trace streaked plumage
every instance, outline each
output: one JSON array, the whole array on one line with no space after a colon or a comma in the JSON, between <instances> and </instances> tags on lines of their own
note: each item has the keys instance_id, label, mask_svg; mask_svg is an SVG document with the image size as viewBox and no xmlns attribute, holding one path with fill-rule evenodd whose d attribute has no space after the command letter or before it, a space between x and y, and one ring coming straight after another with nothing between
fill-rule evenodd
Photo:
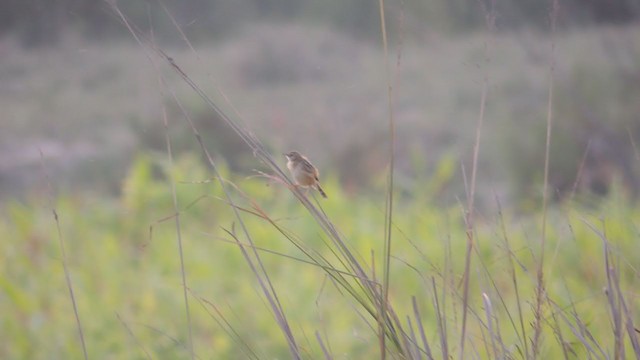
<instances>
[{"instance_id":1,"label":"streaked plumage","mask_svg":"<svg viewBox=\"0 0 640 360\"><path fill-rule=\"evenodd\" d=\"M317 189L324 198L328 198L319 183L319 172L315 166L314 167L307 158L296 151L292 151L283 155L288 159L287 167L290 171L294 180L297 185L305 187L311 187Z\"/></svg>"}]
</instances>

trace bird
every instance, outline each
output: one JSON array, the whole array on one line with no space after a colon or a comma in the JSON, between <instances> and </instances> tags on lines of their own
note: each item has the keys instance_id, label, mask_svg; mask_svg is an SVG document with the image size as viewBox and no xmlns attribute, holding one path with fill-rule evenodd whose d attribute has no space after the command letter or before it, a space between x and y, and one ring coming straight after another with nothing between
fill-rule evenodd
<instances>
[{"instance_id":1,"label":"bird","mask_svg":"<svg viewBox=\"0 0 640 360\"><path fill-rule=\"evenodd\" d=\"M304 187L311 187L317 189L320 194L325 198L328 197L321 187L319 181L319 172L317 169L307 158L296 151L291 151L283 155L287 158L287 167L290 171L296 185Z\"/></svg>"}]
</instances>

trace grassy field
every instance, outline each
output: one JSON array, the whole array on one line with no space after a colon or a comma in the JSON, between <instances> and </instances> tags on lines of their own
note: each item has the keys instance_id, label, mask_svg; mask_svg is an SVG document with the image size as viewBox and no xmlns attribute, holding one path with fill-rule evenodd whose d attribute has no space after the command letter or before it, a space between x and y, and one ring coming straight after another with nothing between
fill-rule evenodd
<instances>
[{"instance_id":1,"label":"grassy field","mask_svg":"<svg viewBox=\"0 0 640 360\"><path fill-rule=\"evenodd\" d=\"M59 48L24 50L11 43L2 64L2 108L8 108L2 134L0 233L0 310L3 314L0 359L82 359L81 333L89 358L250 358L359 359L380 358L383 343L390 358L628 358L640 356L638 283L640 211L630 198L628 187L616 177L607 196L596 199L580 191L542 209L541 198L551 41L543 33L481 34L456 38L429 37L422 43L403 43L400 65L392 67L398 155L392 223L385 210L388 126L383 54L380 49L330 32L305 27L260 25L228 43L199 48L196 54L183 47L166 50L237 123L247 123L240 133L255 135L267 145L249 147L164 64L157 71L138 46L130 44L87 44L71 39ZM594 133L577 131L595 123L613 131L627 130L633 139L637 126L637 84L627 81L636 75L640 46L637 26L561 33L556 38L555 128L551 151L550 194L564 181L579 183L576 174L585 143ZM289 148L304 149L321 169L328 200L289 188L277 173L284 160L278 154ZM468 214L464 183L470 181L471 158L485 75L488 93L473 217ZM197 128L213 160L208 163L192 133ZM172 140L171 158L167 155L165 134ZM386 234L388 228L392 239L390 254ZM217 180L212 162L225 182ZM230 97L238 113L224 100Z\"/></svg>"},{"instance_id":2,"label":"grassy field","mask_svg":"<svg viewBox=\"0 0 640 360\"><path fill-rule=\"evenodd\" d=\"M189 358L188 334L174 218L170 187L166 181L153 179L154 170L187 182L205 180L208 174L193 157L180 157L174 167L140 156L123 182L124 194L112 200L65 196L56 199L54 205L59 218L61 240L65 243L68 267L90 358ZM637 239L639 213L614 195L599 206L587 209L572 205L550 209L544 271L546 284L540 352L544 357L561 358L565 350L570 358L613 356L615 341L612 311L607 292L623 298L634 322L638 320L638 263ZM358 301L311 259L322 254L331 266L349 272L319 225L282 184L270 184L262 178L237 179L244 193L232 197L243 209L264 209L282 230L298 239L304 252L267 221L247 212L242 215L289 321L303 358L323 358L316 332L335 358L370 358L380 356L375 322ZM177 190L194 349L197 358L290 358L286 342L250 269L227 230L240 231L218 184L177 183ZM3 358L80 358L82 353L62 264L63 260L52 212L47 206L6 203L0 225L2 241L2 283L3 339L0 352ZM436 359L446 350L456 359L460 340L464 259L466 240L463 213L459 207L441 208L432 207L427 193L401 203L395 211L391 265L390 300L403 325L416 331L419 320ZM539 216L519 218L500 213L485 216L476 229L476 246L471 267L467 345L468 353L483 358L506 357L521 358L533 335L536 271L541 236ZM326 186L330 198L320 203L358 261L371 271L373 255L380 278L384 238L384 214L379 201L369 197L349 197L331 180ZM628 357L633 353L629 339L621 330ZM416 320L412 304L414 296L421 317ZM607 274L617 276L612 285L608 283ZM608 252L610 272L604 264Z\"/></svg>"}]
</instances>

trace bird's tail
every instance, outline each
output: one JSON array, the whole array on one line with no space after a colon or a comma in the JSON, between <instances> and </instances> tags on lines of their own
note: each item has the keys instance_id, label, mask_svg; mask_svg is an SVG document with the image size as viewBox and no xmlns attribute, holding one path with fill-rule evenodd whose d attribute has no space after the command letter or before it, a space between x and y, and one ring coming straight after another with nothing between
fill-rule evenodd
<instances>
[{"instance_id":1,"label":"bird's tail","mask_svg":"<svg viewBox=\"0 0 640 360\"><path fill-rule=\"evenodd\" d=\"M328 198L326 194L323 190L320 185L316 183L316 187L319 192L324 198Z\"/></svg>"}]
</instances>

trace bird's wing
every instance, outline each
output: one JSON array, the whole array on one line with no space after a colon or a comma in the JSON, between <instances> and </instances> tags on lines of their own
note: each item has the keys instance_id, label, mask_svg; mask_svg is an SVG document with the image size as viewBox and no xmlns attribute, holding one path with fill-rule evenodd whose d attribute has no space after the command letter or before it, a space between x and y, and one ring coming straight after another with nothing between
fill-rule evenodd
<instances>
[{"instance_id":1,"label":"bird's wing","mask_svg":"<svg viewBox=\"0 0 640 360\"><path fill-rule=\"evenodd\" d=\"M305 172L312 174L313 174L317 181L317 179L319 174L317 169L307 160L305 159L302 163L303 168Z\"/></svg>"}]
</instances>

